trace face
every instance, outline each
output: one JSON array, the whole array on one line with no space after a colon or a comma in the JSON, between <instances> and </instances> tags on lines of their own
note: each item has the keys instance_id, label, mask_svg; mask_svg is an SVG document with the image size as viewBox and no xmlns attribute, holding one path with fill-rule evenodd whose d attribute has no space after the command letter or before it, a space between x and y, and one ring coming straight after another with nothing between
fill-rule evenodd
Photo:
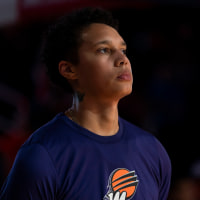
<instances>
[{"instance_id":1,"label":"face","mask_svg":"<svg viewBox=\"0 0 200 200\"><path fill-rule=\"evenodd\" d=\"M98 23L93 23L87 28L83 31L82 36L82 43L80 47L78 52L79 58L79 62L76 66L77 71L78 75L77 84L77 88L80 92L84 93L85 97L92 98L99 100L118 100L123 97L131 93L132 89L132 85L133 79L131 69L131 65L126 55L126 45L124 41L117 31L113 28L107 25Z\"/></svg>"}]
</instances>

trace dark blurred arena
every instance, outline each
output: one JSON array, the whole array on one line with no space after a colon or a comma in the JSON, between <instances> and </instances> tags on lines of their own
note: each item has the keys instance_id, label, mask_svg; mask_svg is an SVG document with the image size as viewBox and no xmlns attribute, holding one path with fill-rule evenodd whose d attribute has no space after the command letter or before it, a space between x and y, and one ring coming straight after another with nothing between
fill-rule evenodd
<instances>
[{"instance_id":1,"label":"dark blurred arena","mask_svg":"<svg viewBox=\"0 0 200 200\"><path fill-rule=\"evenodd\" d=\"M144 0L140 1L128 0L64 0L0 0L0 7L0 188L11 167L18 149L33 131L49 120L57 113L65 110L71 104L71 96L64 93L51 85L48 78L44 67L40 59L43 33L47 26L58 17L74 9L87 6L98 6L109 9L120 21L120 32L128 46L128 56L132 64L134 78L133 93L122 100L119 105L119 112L121 116L155 135L165 147L171 159L172 165L172 182L169 200L200 200L200 155L198 134L199 112L199 75L200 61L199 57L200 35L199 23L200 15L200 1L190 0L160 0Z\"/></svg>"}]
</instances>

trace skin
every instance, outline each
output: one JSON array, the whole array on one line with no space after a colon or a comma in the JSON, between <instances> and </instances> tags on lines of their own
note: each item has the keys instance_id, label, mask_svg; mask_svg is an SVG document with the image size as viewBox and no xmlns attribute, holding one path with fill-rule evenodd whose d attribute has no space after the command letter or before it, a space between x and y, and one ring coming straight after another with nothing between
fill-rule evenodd
<instances>
[{"instance_id":1,"label":"skin","mask_svg":"<svg viewBox=\"0 0 200 200\"><path fill-rule=\"evenodd\" d=\"M130 62L125 53L126 51L126 45L123 39L115 29L107 25L98 23L93 23L82 32L82 43L78 51L79 57L79 62L76 66L67 61L61 61L59 64L59 70L62 76L68 79L74 90L73 103L72 107L73 113L73 117L77 123L96 134L103 136L110 136L116 134L119 128L118 125L118 103L120 99L131 93L133 80ZM68 112L65 114L69 116Z\"/></svg>"}]
</instances>

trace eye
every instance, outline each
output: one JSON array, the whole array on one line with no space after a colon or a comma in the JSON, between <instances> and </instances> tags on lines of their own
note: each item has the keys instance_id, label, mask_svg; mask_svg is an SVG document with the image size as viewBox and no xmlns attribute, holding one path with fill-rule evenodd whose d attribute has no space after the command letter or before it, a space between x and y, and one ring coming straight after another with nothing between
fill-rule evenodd
<instances>
[{"instance_id":1,"label":"eye","mask_svg":"<svg viewBox=\"0 0 200 200\"><path fill-rule=\"evenodd\" d=\"M104 54L110 54L111 53L111 49L106 47L105 48L101 48L97 50L99 53Z\"/></svg>"},{"instance_id":2,"label":"eye","mask_svg":"<svg viewBox=\"0 0 200 200\"><path fill-rule=\"evenodd\" d=\"M127 49L121 49L122 52L125 56L127 53Z\"/></svg>"}]
</instances>

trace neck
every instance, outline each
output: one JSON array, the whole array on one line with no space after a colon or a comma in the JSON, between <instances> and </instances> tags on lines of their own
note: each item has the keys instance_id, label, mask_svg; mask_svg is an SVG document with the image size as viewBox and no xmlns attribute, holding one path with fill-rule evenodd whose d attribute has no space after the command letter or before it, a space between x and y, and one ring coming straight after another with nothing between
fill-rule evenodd
<instances>
[{"instance_id":1,"label":"neck","mask_svg":"<svg viewBox=\"0 0 200 200\"><path fill-rule=\"evenodd\" d=\"M110 136L116 134L119 128L118 125L118 103L111 103L113 104L107 103L101 103L94 101L89 101L85 99L82 101L79 100L77 95L74 95L73 100L73 104L71 108L67 111L66 110L66 115L72 120L81 126L91 131L92 132L102 136Z\"/></svg>"}]
</instances>

